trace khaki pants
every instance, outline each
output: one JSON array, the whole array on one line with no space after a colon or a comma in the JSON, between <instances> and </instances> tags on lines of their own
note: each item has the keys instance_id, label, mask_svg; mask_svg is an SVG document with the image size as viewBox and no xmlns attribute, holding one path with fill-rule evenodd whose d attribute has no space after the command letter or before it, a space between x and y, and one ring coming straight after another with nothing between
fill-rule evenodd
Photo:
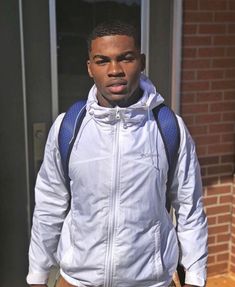
<instances>
[{"instance_id":1,"label":"khaki pants","mask_svg":"<svg viewBox=\"0 0 235 287\"><path fill-rule=\"evenodd\" d=\"M60 276L57 281L55 287L77 287L73 285L72 285L65 280L62 276ZM169 287L174 286L176 286L173 281L172 282Z\"/></svg>"},{"instance_id":2,"label":"khaki pants","mask_svg":"<svg viewBox=\"0 0 235 287\"><path fill-rule=\"evenodd\" d=\"M72 285L65 280L62 276L59 276L59 277L55 285L55 287L77 287L74 285Z\"/></svg>"}]
</instances>

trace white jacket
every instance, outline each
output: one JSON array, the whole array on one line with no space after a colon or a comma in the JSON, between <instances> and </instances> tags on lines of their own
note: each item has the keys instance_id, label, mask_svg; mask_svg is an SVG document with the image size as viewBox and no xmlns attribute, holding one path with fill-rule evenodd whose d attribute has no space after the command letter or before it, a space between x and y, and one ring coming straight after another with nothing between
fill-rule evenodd
<instances>
[{"instance_id":1,"label":"white jacket","mask_svg":"<svg viewBox=\"0 0 235 287\"><path fill-rule=\"evenodd\" d=\"M33 220L32 235L29 253L29 273L26 280L30 284L43 283L47 282L49 272L52 265L59 265L62 276L70 283L80 287L88 286L101 287L168 287L178 262L179 252L178 244L180 248L180 260L186 269L186 283L200 286L204 286L206 275L207 245L207 223L203 209L200 171L193 141L183 123L178 116L181 138L178 163L171 192L172 204L175 208L178 225L176 232L171 219L165 207L168 164L162 139L151 110L164 101L149 80L142 76L141 87L144 91L143 97L135 104L126 108L104 108L97 104L95 85L90 91L87 104L87 112L73 147L69 164L69 175L71 179L71 208L68 215L66 211L69 205L69 193L66 189L57 142L59 129L63 116L59 116L50 130L45 150L45 157L37 178L35 191L36 203Z\"/></svg>"}]
</instances>

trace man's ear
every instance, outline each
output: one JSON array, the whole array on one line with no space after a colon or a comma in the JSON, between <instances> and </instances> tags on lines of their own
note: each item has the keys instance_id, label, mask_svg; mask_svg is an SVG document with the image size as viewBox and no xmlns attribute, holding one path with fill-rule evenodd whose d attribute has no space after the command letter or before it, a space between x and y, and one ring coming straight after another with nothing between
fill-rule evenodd
<instances>
[{"instance_id":1,"label":"man's ear","mask_svg":"<svg viewBox=\"0 0 235 287\"><path fill-rule=\"evenodd\" d=\"M146 58L145 54L141 54L141 71L144 71L146 67Z\"/></svg>"},{"instance_id":2,"label":"man's ear","mask_svg":"<svg viewBox=\"0 0 235 287\"><path fill-rule=\"evenodd\" d=\"M91 78L93 78L93 73L92 75L90 64L90 60L87 60L87 67L88 73Z\"/></svg>"}]
</instances>

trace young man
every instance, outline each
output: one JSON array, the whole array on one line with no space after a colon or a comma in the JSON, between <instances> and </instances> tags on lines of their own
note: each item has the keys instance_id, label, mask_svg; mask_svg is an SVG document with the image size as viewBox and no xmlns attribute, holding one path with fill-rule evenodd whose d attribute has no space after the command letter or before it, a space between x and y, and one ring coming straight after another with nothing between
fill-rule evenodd
<instances>
[{"instance_id":1,"label":"young man","mask_svg":"<svg viewBox=\"0 0 235 287\"><path fill-rule=\"evenodd\" d=\"M168 287L177 266L180 252L180 261L186 271L186 286L204 286L206 277L207 243L207 223L203 209L200 171L193 142L180 117L178 119L180 134L180 143L178 160L170 193L171 203L176 212L177 224L177 233L165 206L168 163L163 141L156 122L153 116L152 109L162 103L163 99L157 92L151 81L141 74L145 67L145 57L141 54L135 30L132 26L119 22L102 24L95 28L88 42L89 58L87 63L89 75L93 78L95 84L90 90L86 107L87 112L73 146L69 163L70 191L66 188L58 145L58 134L63 115L59 116L52 127L46 144L44 161L38 175L35 191L36 199L29 256L29 273L26 281L33 286L46 286L50 269L54 265L59 265L61 276L57 286L102 287Z\"/></svg>"}]
</instances>

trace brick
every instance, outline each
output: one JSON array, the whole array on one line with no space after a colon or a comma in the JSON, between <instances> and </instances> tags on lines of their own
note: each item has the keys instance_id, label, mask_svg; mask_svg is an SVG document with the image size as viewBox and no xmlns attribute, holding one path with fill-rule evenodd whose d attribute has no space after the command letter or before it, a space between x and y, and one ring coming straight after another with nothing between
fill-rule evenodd
<instances>
[{"instance_id":1,"label":"brick","mask_svg":"<svg viewBox=\"0 0 235 287\"><path fill-rule=\"evenodd\" d=\"M228 26L228 33L235 34L235 23L229 23Z\"/></svg>"},{"instance_id":2,"label":"brick","mask_svg":"<svg viewBox=\"0 0 235 287\"><path fill-rule=\"evenodd\" d=\"M215 12L214 19L215 22L234 22L235 16L235 11L226 12L220 11L219 12Z\"/></svg>"},{"instance_id":3,"label":"brick","mask_svg":"<svg viewBox=\"0 0 235 287\"><path fill-rule=\"evenodd\" d=\"M233 0L229 0L231 1L228 1L229 6L229 10L235 10L235 1Z\"/></svg>"},{"instance_id":4,"label":"brick","mask_svg":"<svg viewBox=\"0 0 235 287\"><path fill-rule=\"evenodd\" d=\"M231 35L227 35L223 36L214 36L213 40L213 44L216 45L229 45L234 46L235 44L235 36Z\"/></svg>"},{"instance_id":5,"label":"brick","mask_svg":"<svg viewBox=\"0 0 235 287\"><path fill-rule=\"evenodd\" d=\"M226 50L224 47L200 47L202 48L198 48L198 56L201 57L211 57L209 58L216 57L223 57L227 54L225 54Z\"/></svg>"},{"instance_id":6,"label":"brick","mask_svg":"<svg viewBox=\"0 0 235 287\"><path fill-rule=\"evenodd\" d=\"M231 236L230 233L226 233L228 234L220 234L216 236L216 242L220 243L221 242L228 242L229 241Z\"/></svg>"},{"instance_id":7,"label":"brick","mask_svg":"<svg viewBox=\"0 0 235 287\"><path fill-rule=\"evenodd\" d=\"M183 70L186 69L191 69L189 70L195 69L193 70L198 69L207 69L211 67L211 60L209 59L184 59L182 64L182 68Z\"/></svg>"},{"instance_id":8,"label":"brick","mask_svg":"<svg viewBox=\"0 0 235 287\"><path fill-rule=\"evenodd\" d=\"M232 166L228 164L227 165L211 166L207 168L208 174L208 175L223 174L230 173L228 174L232 173Z\"/></svg>"},{"instance_id":9,"label":"brick","mask_svg":"<svg viewBox=\"0 0 235 287\"><path fill-rule=\"evenodd\" d=\"M211 92L198 92L197 95L197 101L200 102L215 102L222 101L223 97L223 93L221 91L217 92L218 91L215 91Z\"/></svg>"},{"instance_id":10,"label":"brick","mask_svg":"<svg viewBox=\"0 0 235 287\"><path fill-rule=\"evenodd\" d=\"M224 71L222 70L205 70L201 71L197 71L197 78L198 80L202 80L219 79L223 79L224 77Z\"/></svg>"},{"instance_id":11,"label":"brick","mask_svg":"<svg viewBox=\"0 0 235 287\"><path fill-rule=\"evenodd\" d=\"M211 11L220 10L226 10L227 8L227 1L225 0L200 0L199 3L199 8L202 10L207 10Z\"/></svg>"},{"instance_id":12,"label":"brick","mask_svg":"<svg viewBox=\"0 0 235 287\"><path fill-rule=\"evenodd\" d=\"M232 179L232 175L221 175L220 178L220 183L223 184L227 184L231 185ZM230 151L231 153L231 151L234 152L234 149Z\"/></svg>"},{"instance_id":13,"label":"brick","mask_svg":"<svg viewBox=\"0 0 235 287\"><path fill-rule=\"evenodd\" d=\"M202 126L191 126L190 129L191 134L193 134L195 136L205 134L203 135L207 134L208 128L208 127L204 125Z\"/></svg>"},{"instance_id":14,"label":"brick","mask_svg":"<svg viewBox=\"0 0 235 287\"><path fill-rule=\"evenodd\" d=\"M224 163L234 163L235 162L234 159L234 154L228 154L230 155L225 155L221 156L221 162Z\"/></svg>"},{"instance_id":15,"label":"brick","mask_svg":"<svg viewBox=\"0 0 235 287\"><path fill-rule=\"evenodd\" d=\"M221 142L220 137L217 135L202 135L204 136L194 137L196 145L198 146L203 145L208 145L212 144L219 143Z\"/></svg>"},{"instance_id":16,"label":"brick","mask_svg":"<svg viewBox=\"0 0 235 287\"><path fill-rule=\"evenodd\" d=\"M198 156L198 157L207 155L207 147L205 146L198 146L200 147L196 147L196 152Z\"/></svg>"},{"instance_id":17,"label":"brick","mask_svg":"<svg viewBox=\"0 0 235 287\"><path fill-rule=\"evenodd\" d=\"M196 24L184 24L183 27L183 35L191 35L191 34L195 35L197 32L198 25Z\"/></svg>"},{"instance_id":18,"label":"brick","mask_svg":"<svg viewBox=\"0 0 235 287\"><path fill-rule=\"evenodd\" d=\"M211 89L214 90L220 90L231 89L235 89L235 81L233 80L218 80L216 81L212 81L211 84Z\"/></svg>"},{"instance_id":19,"label":"brick","mask_svg":"<svg viewBox=\"0 0 235 287\"><path fill-rule=\"evenodd\" d=\"M209 177L210 176L203 178L202 179L203 186L212 186L214 184L218 184L219 182L219 177L217 176L211 176ZM207 195L208 195L208 194L206 191Z\"/></svg>"},{"instance_id":20,"label":"brick","mask_svg":"<svg viewBox=\"0 0 235 287\"><path fill-rule=\"evenodd\" d=\"M226 50L226 55L227 57L231 57L231 58L235 56L235 48L233 47L228 47L226 48L227 52Z\"/></svg>"},{"instance_id":21,"label":"brick","mask_svg":"<svg viewBox=\"0 0 235 287\"><path fill-rule=\"evenodd\" d=\"M214 264L210 266L209 265L207 271L208 275L216 275L220 274L227 273L228 269L228 263L218 263Z\"/></svg>"},{"instance_id":22,"label":"brick","mask_svg":"<svg viewBox=\"0 0 235 287\"><path fill-rule=\"evenodd\" d=\"M234 101L235 101L235 91L224 91L224 100L229 101L227 100Z\"/></svg>"},{"instance_id":23,"label":"brick","mask_svg":"<svg viewBox=\"0 0 235 287\"><path fill-rule=\"evenodd\" d=\"M186 126L190 126L194 124L194 116L190 115L185 116L187 115L183 116L183 119L186 125Z\"/></svg>"},{"instance_id":24,"label":"brick","mask_svg":"<svg viewBox=\"0 0 235 287\"><path fill-rule=\"evenodd\" d=\"M232 200L232 196L230 195L223 195L221 197L220 195L219 202L220 203L222 204L223 203L231 203ZM229 220L231 220L230 215L229 216Z\"/></svg>"},{"instance_id":25,"label":"brick","mask_svg":"<svg viewBox=\"0 0 235 287\"><path fill-rule=\"evenodd\" d=\"M209 227L210 226L211 226L215 224L216 224L216 219L218 218L214 217L207 217ZM214 238L215 238L215 237L214 236Z\"/></svg>"},{"instance_id":26,"label":"brick","mask_svg":"<svg viewBox=\"0 0 235 287\"><path fill-rule=\"evenodd\" d=\"M181 103L188 104L196 103L195 102L196 97L195 93L190 93L183 91L181 95Z\"/></svg>"},{"instance_id":27,"label":"brick","mask_svg":"<svg viewBox=\"0 0 235 287\"><path fill-rule=\"evenodd\" d=\"M199 34L224 34L226 31L226 26L223 24L200 24L199 27Z\"/></svg>"},{"instance_id":28,"label":"brick","mask_svg":"<svg viewBox=\"0 0 235 287\"><path fill-rule=\"evenodd\" d=\"M231 227L231 234L235 234L235 226L233 224Z\"/></svg>"},{"instance_id":29,"label":"brick","mask_svg":"<svg viewBox=\"0 0 235 287\"><path fill-rule=\"evenodd\" d=\"M187 23L201 23L206 22L204 23L212 22L214 17L213 12L195 11L191 12L186 12L184 15L184 22Z\"/></svg>"},{"instance_id":30,"label":"brick","mask_svg":"<svg viewBox=\"0 0 235 287\"><path fill-rule=\"evenodd\" d=\"M204 206L206 207L217 204L218 200L218 197L216 196L212 196L214 197L208 197L204 198L203 203L204 201Z\"/></svg>"},{"instance_id":31,"label":"brick","mask_svg":"<svg viewBox=\"0 0 235 287\"><path fill-rule=\"evenodd\" d=\"M235 246L234 245L232 245L232 251L235 254ZM235 255L234 256L235 256Z\"/></svg>"},{"instance_id":32,"label":"brick","mask_svg":"<svg viewBox=\"0 0 235 287\"><path fill-rule=\"evenodd\" d=\"M209 132L212 133L216 133L229 132L234 130L234 124L232 123L223 123L219 124L211 124L209 127Z\"/></svg>"},{"instance_id":33,"label":"brick","mask_svg":"<svg viewBox=\"0 0 235 287\"><path fill-rule=\"evenodd\" d=\"M229 271L231 274L231 276L235 276L235 263L234 266L231 262L230 266L230 270Z\"/></svg>"},{"instance_id":34,"label":"brick","mask_svg":"<svg viewBox=\"0 0 235 287\"><path fill-rule=\"evenodd\" d=\"M216 186L214 187L208 187L207 190L208 195L216 195L227 194L231 193L231 187L229 186Z\"/></svg>"},{"instance_id":35,"label":"brick","mask_svg":"<svg viewBox=\"0 0 235 287\"><path fill-rule=\"evenodd\" d=\"M214 254L220 252L228 251L229 247L230 246L226 243L222 243L224 244L210 245L208 249L208 250L210 254Z\"/></svg>"},{"instance_id":36,"label":"brick","mask_svg":"<svg viewBox=\"0 0 235 287\"><path fill-rule=\"evenodd\" d=\"M220 261L226 261L226 263L229 259L229 253L221 253L223 254L218 254L216 257L217 262Z\"/></svg>"},{"instance_id":37,"label":"brick","mask_svg":"<svg viewBox=\"0 0 235 287\"><path fill-rule=\"evenodd\" d=\"M198 1L192 0L186 0L188 1L183 1L183 7L184 11L193 10L197 10L198 6Z\"/></svg>"},{"instance_id":38,"label":"brick","mask_svg":"<svg viewBox=\"0 0 235 287\"><path fill-rule=\"evenodd\" d=\"M234 123L235 119L235 111L231 112L225 113L223 113L222 118L223 121L233 121Z\"/></svg>"},{"instance_id":39,"label":"brick","mask_svg":"<svg viewBox=\"0 0 235 287\"><path fill-rule=\"evenodd\" d=\"M211 157L207 156L209 157L200 158L199 161L201 166L205 166L213 164L218 164L219 162L219 157L217 156L209 156Z\"/></svg>"},{"instance_id":40,"label":"brick","mask_svg":"<svg viewBox=\"0 0 235 287\"><path fill-rule=\"evenodd\" d=\"M231 215L222 215L224 216L219 216L218 219L218 224L220 224L225 223L230 224L231 219Z\"/></svg>"},{"instance_id":41,"label":"brick","mask_svg":"<svg viewBox=\"0 0 235 287\"><path fill-rule=\"evenodd\" d=\"M231 143L224 144L224 143L221 145L212 145L208 147L208 153L209 155L216 154L227 154L231 153L232 150L234 150L234 145Z\"/></svg>"},{"instance_id":42,"label":"brick","mask_svg":"<svg viewBox=\"0 0 235 287\"><path fill-rule=\"evenodd\" d=\"M224 142L231 142L235 144L234 139L234 135L235 137L234 133L229 133L231 134L227 134L221 135L221 140L222 144Z\"/></svg>"},{"instance_id":43,"label":"brick","mask_svg":"<svg viewBox=\"0 0 235 287\"><path fill-rule=\"evenodd\" d=\"M207 81L186 81L188 82L183 82L182 85L182 90L187 91L194 91L209 90L209 82Z\"/></svg>"},{"instance_id":44,"label":"brick","mask_svg":"<svg viewBox=\"0 0 235 287\"><path fill-rule=\"evenodd\" d=\"M221 103L211 103L210 106L210 111L213 112L221 112L234 111L235 109L235 103L233 102L225 102Z\"/></svg>"},{"instance_id":45,"label":"brick","mask_svg":"<svg viewBox=\"0 0 235 287\"><path fill-rule=\"evenodd\" d=\"M210 254L208 257L208 262L207 260L208 264L211 264L216 262L216 256L214 255L211 256Z\"/></svg>"},{"instance_id":46,"label":"brick","mask_svg":"<svg viewBox=\"0 0 235 287\"><path fill-rule=\"evenodd\" d=\"M214 19L215 22L226 23L232 22L232 23L234 22L235 12L235 11L225 12L221 11L219 12L215 12Z\"/></svg>"},{"instance_id":47,"label":"brick","mask_svg":"<svg viewBox=\"0 0 235 287\"><path fill-rule=\"evenodd\" d=\"M216 236L208 236L208 244L212 244L216 242ZM209 256L211 256L210 254Z\"/></svg>"},{"instance_id":48,"label":"brick","mask_svg":"<svg viewBox=\"0 0 235 287\"><path fill-rule=\"evenodd\" d=\"M228 78L234 78L235 81L235 69L227 69L225 72L225 77ZM235 100L235 96L234 94L234 98Z\"/></svg>"},{"instance_id":49,"label":"brick","mask_svg":"<svg viewBox=\"0 0 235 287\"><path fill-rule=\"evenodd\" d=\"M192 93L190 93L182 92L181 97L181 101L185 104L192 104L196 102L196 96L194 92Z\"/></svg>"},{"instance_id":50,"label":"brick","mask_svg":"<svg viewBox=\"0 0 235 287\"><path fill-rule=\"evenodd\" d=\"M213 59L212 63L212 67L215 68L234 68L235 66L235 59L231 58L225 58L223 59Z\"/></svg>"},{"instance_id":51,"label":"brick","mask_svg":"<svg viewBox=\"0 0 235 287\"><path fill-rule=\"evenodd\" d=\"M183 71L181 74L181 80L182 82L191 80L195 80L196 76L196 72L194 71Z\"/></svg>"},{"instance_id":52,"label":"brick","mask_svg":"<svg viewBox=\"0 0 235 287\"><path fill-rule=\"evenodd\" d=\"M217 215L225 213L229 213L230 211L230 206L229 204L225 204L223 205L212 207L207 207L207 214L210 215ZM224 225L220 226L216 226L215 228L209 227L211 231L215 232L210 234L225 232L229 230L226 229L228 228L227 225Z\"/></svg>"},{"instance_id":53,"label":"brick","mask_svg":"<svg viewBox=\"0 0 235 287\"><path fill-rule=\"evenodd\" d=\"M197 54L197 48L185 47L183 49L182 56L183 54L183 59L188 58L195 58Z\"/></svg>"},{"instance_id":54,"label":"brick","mask_svg":"<svg viewBox=\"0 0 235 287\"><path fill-rule=\"evenodd\" d=\"M182 114L190 114L203 113L207 113L209 110L209 105L205 103L206 104L196 104L198 105L184 104L183 103L182 108L181 110Z\"/></svg>"},{"instance_id":55,"label":"brick","mask_svg":"<svg viewBox=\"0 0 235 287\"><path fill-rule=\"evenodd\" d=\"M201 35L203 36L197 36L199 35L194 36L184 35L183 40L183 45L186 46L194 46L211 45L212 41L212 37L207 35L208 36ZM224 38L223 41L225 41ZM226 41L228 41L227 38Z\"/></svg>"},{"instance_id":56,"label":"brick","mask_svg":"<svg viewBox=\"0 0 235 287\"><path fill-rule=\"evenodd\" d=\"M221 121L222 115L218 113L212 113L214 114L206 113L208 114L199 115L197 116L196 114L195 119L195 123L198 124L212 123L216 123Z\"/></svg>"}]
</instances>

